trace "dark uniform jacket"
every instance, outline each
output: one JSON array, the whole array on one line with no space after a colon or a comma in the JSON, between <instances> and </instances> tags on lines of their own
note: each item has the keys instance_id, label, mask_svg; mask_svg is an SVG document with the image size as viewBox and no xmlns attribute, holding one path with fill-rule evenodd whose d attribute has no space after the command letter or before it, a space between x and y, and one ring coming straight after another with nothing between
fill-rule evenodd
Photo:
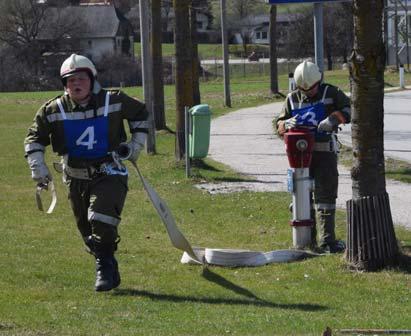
<instances>
[{"instance_id":1,"label":"dark uniform jacket","mask_svg":"<svg viewBox=\"0 0 411 336\"><path fill-rule=\"evenodd\" d=\"M330 84L322 83L319 87L318 93L315 97L309 98L299 90L296 90L288 94L281 112L275 122L276 129L278 129L278 122L292 117L291 112L292 109L290 101L291 98L295 109L300 108L304 108L322 101L324 93L326 87L328 87L324 98L325 112L325 117L336 111L340 111L344 116L347 124L351 121L351 117L350 100L345 93L338 88ZM330 135L321 137L321 139L315 139L318 141L330 141Z\"/></svg>"},{"instance_id":2,"label":"dark uniform jacket","mask_svg":"<svg viewBox=\"0 0 411 336\"><path fill-rule=\"evenodd\" d=\"M24 142L26 155L36 151L45 151L45 147L51 143L53 151L60 155L64 155L68 152L65 139L63 120L60 110L56 100L60 97L67 119L74 120L94 118L98 116L102 116L104 112L106 93L109 92L110 96L108 111L108 151L110 152L116 149L120 143L127 141L126 131L124 125L124 120L128 121L129 129L130 133L139 132L148 133L148 114L144 104L141 102L128 96L119 90L108 90L101 89L97 94L93 94L88 104L84 107L77 104L66 94L54 98L44 104L37 112L33 123ZM100 161L108 160L110 156L108 153L107 158L102 158L91 160L69 159L69 165L75 167L85 167L96 164L95 160Z\"/></svg>"}]
</instances>

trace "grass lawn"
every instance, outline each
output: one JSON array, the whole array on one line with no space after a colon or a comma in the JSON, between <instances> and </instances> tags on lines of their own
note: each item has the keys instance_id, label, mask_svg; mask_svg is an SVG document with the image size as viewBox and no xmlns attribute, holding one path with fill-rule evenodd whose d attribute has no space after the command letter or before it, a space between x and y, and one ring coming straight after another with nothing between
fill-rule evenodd
<instances>
[{"instance_id":1,"label":"grass lawn","mask_svg":"<svg viewBox=\"0 0 411 336\"><path fill-rule=\"evenodd\" d=\"M35 209L34 187L24 156L22 143L35 111L44 102L58 93L54 92L0 93L0 142L3 148L0 164L1 177L0 248L0 335L223 335L319 335L328 326L334 330L345 328L410 329L411 293L411 264L404 261L397 267L373 273L352 272L347 269L341 255L332 255L289 264L276 264L255 268L231 268L190 266L180 264L181 252L172 248L165 230L134 174L129 177L130 188L120 228L121 242L118 255L123 281L119 289L106 293L94 293L94 260L84 252L70 211L65 188L58 175L54 172L59 200L54 214L46 215ZM194 169L195 179L185 179L184 168L174 160L174 134L160 131L157 137L158 154L153 156L143 154L139 162L141 171L168 204L180 228L193 245L198 246L268 250L289 248L292 244L291 230L288 224L290 195L285 193L258 193L246 192L212 196L193 187L199 181L235 180L241 177L222 165L207 159L203 165ZM251 78L248 82L237 80L232 83L233 109L271 102L275 100L268 92L268 78ZM228 111L222 104L222 81L202 83L202 99L211 105L215 117ZM175 128L175 101L173 87L166 87L167 122L171 130ZM411 232L396 227L397 238L405 252L411 250ZM345 238L345 215L340 211L337 222L337 236ZM127 93L141 97L141 88L126 88ZM48 150L47 160L50 164L57 158ZM345 75L335 77L335 81L344 84ZM280 79L281 87L286 90L286 77Z\"/></svg>"}]
</instances>

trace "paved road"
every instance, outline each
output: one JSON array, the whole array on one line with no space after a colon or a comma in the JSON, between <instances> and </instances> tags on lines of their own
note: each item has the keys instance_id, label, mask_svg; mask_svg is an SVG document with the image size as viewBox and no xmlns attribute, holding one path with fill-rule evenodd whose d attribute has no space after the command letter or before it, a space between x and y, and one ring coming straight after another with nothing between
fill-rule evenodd
<instances>
[{"instance_id":1,"label":"paved road","mask_svg":"<svg viewBox=\"0 0 411 336\"><path fill-rule=\"evenodd\" d=\"M229 59L229 64L245 64L243 63L250 64L248 63L254 64L263 63L268 64L270 60L269 58L261 58L257 61L250 61L246 58L244 59ZM224 60L220 59L215 59L213 60L201 60L201 64L206 65L220 64L220 65L224 63ZM277 63L283 63L287 62L287 59L283 59L279 58L281 59L277 59Z\"/></svg>"},{"instance_id":2,"label":"paved road","mask_svg":"<svg viewBox=\"0 0 411 336\"><path fill-rule=\"evenodd\" d=\"M249 182L201 185L200 187L212 193L244 190L263 191L286 191L286 174L288 166L288 160L286 156L283 142L272 133L272 119L281 111L282 103L274 103L254 108L242 109L212 120L211 128L210 151L211 158L227 165L248 177ZM389 194L394 223L411 228L411 185L389 180L387 180L387 190ZM341 208L345 208L346 201L352 198L351 181L349 172L344 166L339 166L340 173L337 206ZM401 149L411 148L411 138L393 137L392 141L398 141L390 143L389 153L407 153ZM394 107L401 106L401 114L406 121L411 117L411 110L408 115L404 107L396 101L396 97L402 97L403 104L408 105L408 98L405 98L404 93L387 94L387 102L392 102L389 106ZM404 129L404 134L411 133L411 123L402 122L398 120L392 127L398 127L394 125L408 126L408 131ZM399 112L391 112L388 107L386 111L388 116ZM411 104L411 95L409 100Z\"/></svg>"},{"instance_id":3,"label":"paved road","mask_svg":"<svg viewBox=\"0 0 411 336\"><path fill-rule=\"evenodd\" d=\"M384 104L384 139L385 155L391 157L406 161L411 162L411 90L393 92L385 95ZM340 137L341 141L346 144L351 145L351 134L349 125L345 125Z\"/></svg>"}]
</instances>

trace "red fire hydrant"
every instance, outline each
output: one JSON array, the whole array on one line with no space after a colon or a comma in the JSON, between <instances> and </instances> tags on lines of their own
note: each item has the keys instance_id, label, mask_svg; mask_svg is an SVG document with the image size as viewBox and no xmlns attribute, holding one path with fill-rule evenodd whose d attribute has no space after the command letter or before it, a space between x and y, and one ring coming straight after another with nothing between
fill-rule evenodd
<instances>
[{"instance_id":1,"label":"red fire hydrant","mask_svg":"<svg viewBox=\"0 0 411 336\"><path fill-rule=\"evenodd\" d=\"M311 217L311 192L314 186L309 174L309 167L311 162L314 143L314 133L307 129L297 129L292 129L285 133L284 138L288 158L290 166L287 173L288 191L292 193L292 208L293 218L290 222L293 229L293 246L296 248L307 248L311 243L311 229L314 223Z\"/></svg>"}]
</instances>

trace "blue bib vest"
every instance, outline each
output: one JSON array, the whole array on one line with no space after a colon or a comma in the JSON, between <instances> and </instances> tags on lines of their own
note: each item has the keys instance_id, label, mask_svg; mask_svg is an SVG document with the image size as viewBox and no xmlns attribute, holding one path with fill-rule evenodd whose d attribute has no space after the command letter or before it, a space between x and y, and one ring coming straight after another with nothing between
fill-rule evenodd
<instances>
[{"instance_id":1,"label":"blue bib vest","mask_svg":"<svg viewBox=\"0 0 411 336\"><path fill-rule=\"evenodd\" d=\"M295 108L291 96L289 100L291 107L291 115L297 117L297 125L302 126L315 128L316 129L319 123L326 117L325 112L325 106L324 102L328 86L326 86L323 95L322 100L319 102L307 107L301 108L301 101L298 108Z\"/></svg>"},{"instance_id":2,"label":"blue bib vest","mask_svg":"<svg viewBox=\"0 0 411 336\"><path fill-rule=\"evenodd\" d=\"M109 93L107 93L105 98L104 115L88 119L68 119L60 99L57 99L57 103L59 107L63 120L65 139L69 157L88 159L94 159L103 157L108 154L108 117L109 97Z\"/></svg>"},{"instance_id":3,"label":"blue bib vest","mask_svg":"<svg viewBox=\"0 0 411 336\"><path fill-rule=\"evenodd\" d=\"M294 107L294 104L291 98L289 99L291 107L291 115L297 117L297 126L308 127L306 128L311 128L315 131L316 139L318 139L327 134L324 132L318 132L317 129L319 123L326 118L325 103L324 105L325 97L327 92L328 86L326 86L322 97L321 101L306 107L301 108L301 102L299 103L299 107L297 108Z\"/></svg>"}]
</instances>

